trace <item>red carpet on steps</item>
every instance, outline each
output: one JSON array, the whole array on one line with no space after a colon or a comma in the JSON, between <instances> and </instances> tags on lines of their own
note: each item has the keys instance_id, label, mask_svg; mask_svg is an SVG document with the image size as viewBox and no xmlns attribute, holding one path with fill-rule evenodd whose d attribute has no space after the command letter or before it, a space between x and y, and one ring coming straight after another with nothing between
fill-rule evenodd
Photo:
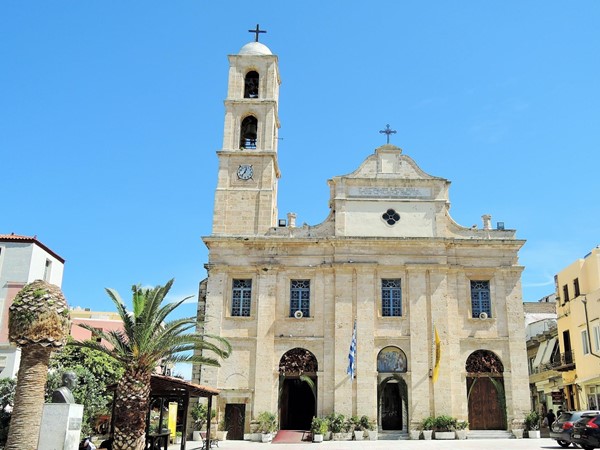
<instances>
[{"instance_id":1,"label":"red carpet on steps","mask_svg":"<svg viewBox=\"0 0 600 450\"><path fill-rule=\"evenodd\" d=\"M298 430L280 430L271 442L274 444L299 443L304 442L310 442L311 436L310 431Z\"/></svg>"}]
</instances>

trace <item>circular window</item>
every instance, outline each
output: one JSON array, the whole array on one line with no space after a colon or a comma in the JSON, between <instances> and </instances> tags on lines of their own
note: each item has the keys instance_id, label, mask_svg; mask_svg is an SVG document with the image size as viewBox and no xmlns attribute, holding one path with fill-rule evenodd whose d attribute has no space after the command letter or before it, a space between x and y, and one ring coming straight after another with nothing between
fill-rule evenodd
<instances>
[{"instance_id":1,"label":"circular window","mask_svg":"<svg viewBox=\"0 0 600 450\"><path fill-rule=\"evenodd\" d=\"M383 220L387 222L389 225L393 225L400 220L400 215L393 209L388 209L382 216Z\"/></svg>"}]
</instances>

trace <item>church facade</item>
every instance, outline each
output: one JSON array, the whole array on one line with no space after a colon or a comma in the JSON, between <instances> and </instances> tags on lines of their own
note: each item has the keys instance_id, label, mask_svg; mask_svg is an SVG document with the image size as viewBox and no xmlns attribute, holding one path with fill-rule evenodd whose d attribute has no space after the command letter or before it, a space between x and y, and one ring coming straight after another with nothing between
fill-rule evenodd
<instances>
[{"instance_id":1,"label":"church facade","mask_svg":"<svg viewBox=\"0 0 600 450\"><path fill-rule=\"evenodd\" d=\"M281 429L309 429L311 418L336 413L371 417L381 430L409 431L428 416L447 415L470 421L470 429L509 430L529 411L528 376L518 250L525 242L516 238L515 230L492 229L490 216L483 216L482 228L459 226L449 215L449 180L427 174L399 148L388 143L374 150L354 172L330 179L330 214L322 224L296 226L293 213L281 222L277 209L278 163L278 102L280 82L277 57L262 43L251 42L230 58L229 80L225 111L223 147L217 153L219 162L212 233L203 239L208 248L207 279L202 283L199 310L205 332L226 337L233 346L233 354L218 367L195 368L195 381L221 389L217 404L217 416L226 423L230 438L241 439L261 411L275 412ZM352 367L349 371L350 344L355 341Z\"/></svg>"}]
</instances>

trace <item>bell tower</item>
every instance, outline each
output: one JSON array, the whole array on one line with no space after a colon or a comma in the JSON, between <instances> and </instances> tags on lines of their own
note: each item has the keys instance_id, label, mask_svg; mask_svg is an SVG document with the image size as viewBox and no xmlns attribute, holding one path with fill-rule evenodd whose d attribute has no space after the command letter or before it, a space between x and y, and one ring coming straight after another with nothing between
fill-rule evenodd
<instances>
[{"instance_id":1,"label":"bell tower","mask_svg":"<svg viewBox=\"0 0 600 450\"><path fill-rule=\"evenodd\" d=\"M229 55L230 66L227 98L225 102L224 136L222 149L217 151L219 167L213 218L212 235L262 235L277 224L277 183L280 176L277 155L279 121L278 116L278 103L280 82L277 56L273 55L268 47L258 41L258 35L263 31L258 29L249 31L256 33L256 40L243 46L237 55Z\"/></svg>"}]
</instances>

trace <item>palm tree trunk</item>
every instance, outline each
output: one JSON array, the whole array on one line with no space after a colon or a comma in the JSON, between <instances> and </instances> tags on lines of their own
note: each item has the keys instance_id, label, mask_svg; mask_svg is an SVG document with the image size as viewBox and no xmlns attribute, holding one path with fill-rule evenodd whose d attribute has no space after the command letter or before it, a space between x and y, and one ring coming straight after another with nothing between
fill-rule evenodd
<instances>
[{"instance_id":1,"label":"palm tree trunk","mask_svg":"<svg viewBox=\"0 0 600 450\"><path fill-rule=\"evenodd\" d=\"M38 450L38 439L42 416L49 360L52 349L35 344L22 347L20 367L18 374L14 403L10 425L6 450Z\"/></svg>"},{"instance_id":2,"label":"palm tree trunk","mask_svg":"<svg viewBox=\"0 0 600 450\"><path fill-rule=\"evenodd\" d=\"M140 373L133 370L127 370L119 382L117 388L115 410L115 432L114 437L113 450L143 450L145 447L145 440L146 418L148 412L150 395L150 385L151 373Z\"/></svg>"}]
</instances>

